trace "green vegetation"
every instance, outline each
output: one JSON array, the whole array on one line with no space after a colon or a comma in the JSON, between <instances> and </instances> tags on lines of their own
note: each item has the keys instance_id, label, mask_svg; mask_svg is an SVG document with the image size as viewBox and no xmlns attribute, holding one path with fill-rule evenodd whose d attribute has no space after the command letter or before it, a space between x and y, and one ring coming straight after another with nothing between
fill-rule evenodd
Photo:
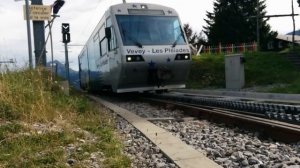
<instances>
[{"instance_id":1,"label":"green vegetation","mask_svg":"<svg viewBox=\"0 0 300 168\"><path fill-rule=\"evenodd\" d=\"M245 69L246 87L257 87L262 88L257 91L266 92L289 93L300 93L300 71L296 69L292 63L287 60L284 56L274 52L257 52L255 53L245 53L246 62L245 65ZM202 55L198 57L194 57L193 60L192 68L187 86L190 88L225 88L225 75L224 54L218 54L216 55ZM273 87L266 87L271 85Z\"/></svg>"},{"instance_id":2,"label":"green vegetation","mask_svg":"<svg viewBox=\"0 0 300 168\"><path fill-rule=\"evenodd\" d=\"M224 68L225 70L224 63L224 55L218 55L213 54L209 55L202 55L198 57L193 57L193 61L192 66L190 73L189 78L187 85L188 88L208 88L206 87L216 88L225 87L225 75Z\"/></svg>"},{"instance_id":3,"label":"green vegetation","mask_svg":"<svg viewBox=\"0 0 300 168\"><path fill-rule=\"evenodd\" d=\"M204 26L204 32L207 36L208 43L211 45L216 45L220 43L225 44L237 44L247 42L251 42L256 41L257 21L253 16L257 16L257 8L259 13L263 17L259 17L260 29L260 45L261 49L267 49L267 44L273 39L277 37L277 32L272 32L269 24L265 21L264 17L266 14L266 0L251 0L253 1L245 0L214 0L213 5L213 12L207 12L207 18L203 20L206 22L206 26Z\"/></svg>"},{"instance_id":4,"label":"green vegetation","mask_svg":"<svg viewBox=\"0 0 300 168\"><path fill-rule=\"evenodd\" d=\"M291 44L290 43L289 47L279 52L281 54L298 54L299 56L300 52L300 46L296 46L298 45L294 46L294 47L293 49Z\"/></svg>"},{"instance_id":5,"label":"green vegetation","mask_svg":"<svg viewBox=\"0 0 300 168\"><path fill-rule=\"evenodd\" d=\"M300 78L299 74L300 70L299 72L287 59L280 55L275 53L266 53L262 52L264 53L247 53L246 55L246 59L247 63L245 64L246 82L246 87L253 86L261 85L278 84L289 84L295 81L295 79Z\"/></svg>"},{"instance_id":6,"label":"green vegetation","mask_svg":"<svg viewBox=\"0 0 300 168\"><path fill-rule=\"evenodd\" d=\"M67 163L70 159L75 160L72 167L92 167L91 156L93 154L97 156L95 161L102 167L130 167L130 161L122 152L123 147L119 139L115 133L115 127L113 118L107 110L103 109L87 100L83 95L73 92L70 97L62 93L59 85L51 81L50 75L45 71L41 69L35 70L26 70L18 72L8 72L0 76L0 167L69 167Z\"/></svg>"}]
</instances>

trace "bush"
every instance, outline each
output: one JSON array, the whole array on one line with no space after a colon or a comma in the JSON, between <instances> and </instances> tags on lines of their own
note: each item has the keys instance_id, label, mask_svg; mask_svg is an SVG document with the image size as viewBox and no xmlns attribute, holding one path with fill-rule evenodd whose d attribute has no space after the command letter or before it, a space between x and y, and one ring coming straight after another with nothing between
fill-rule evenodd
<instances>
[{"instance_id":1,"label":"bush","mask_svg":"<svg viewBox=\"0 0 300 168\"><path fill-rule=\"evenodd\" d=\"M202 55L199 57L193 57L193 60L191 69L188 80L187 85L188 88L195 88L216 87L225 87L225 82L224 84L225 78L225 77L224 55Z\"/></svg>"},{"instance_id":2,"label":"bush","mask_svg":"<svg viewBox=\"0 0 300 168\"><path fill-rule=\"evenodd\" d=\"M263 90L266 91L292 93L300 93L299 88L300 73L292 63L286 59L283 55L277 53L271 52L254 52L250 53L244 53L246 61L245 66L245 87L265 86L277 84L282 84L281 87L275 87L270 90ZM210 55L207 54L196 57L193 57L193 60L190 74L187 83L187 87L196 89L203 88L225 88L225 75L224 54Z\"/></svg>"}]
</instances>

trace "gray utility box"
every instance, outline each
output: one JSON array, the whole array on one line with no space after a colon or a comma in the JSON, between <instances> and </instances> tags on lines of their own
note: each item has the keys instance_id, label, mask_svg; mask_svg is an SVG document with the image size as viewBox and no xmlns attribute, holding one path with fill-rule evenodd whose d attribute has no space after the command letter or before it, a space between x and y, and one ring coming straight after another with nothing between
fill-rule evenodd
<instances>
[{"instance_id":1,"label":"gray utility box","mask_svg":"<svg viewBox=\"0 0 300 168\"><path fill-rule=\"evenodd\" d=\"M241 54L234 54L232 55L225 55L225 69L226 85L226 89L233 90L239 90L243 88L245 83L244 64L245 60L243 55Z\"/></svg>"}]
</instances>

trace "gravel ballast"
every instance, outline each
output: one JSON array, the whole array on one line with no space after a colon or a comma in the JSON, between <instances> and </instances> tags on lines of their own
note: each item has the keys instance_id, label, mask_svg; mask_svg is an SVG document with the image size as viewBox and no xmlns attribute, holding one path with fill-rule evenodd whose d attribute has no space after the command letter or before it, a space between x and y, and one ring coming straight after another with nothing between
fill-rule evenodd
<instances>
[{"instance_id":1,"label":"gravel ballast","mask_svg":"<svg viewBox=\"0 0 300 168\"><path fill-rule=\"evenodd\" d=\"M208 157L224 167L246 167L261 168L265 167L290 168L300 168L300 142L293 144L287 144L273 141L270 139L266 140L260 138L260 134L257 132L251 132L236 128L232 128L221 124L217 124L202 120L182 120L183 116L184 116L182 111L172 111L152 106L146 103L132 102L114 102L124 108L135 113L144 118L175 118L175 120L157 121L153 121L153 123L169 131L174 135L189 145L202 152ZM136 167L158 167L156 166L169 167L174 165L167 162L167 159L160 159L160 155L156 153L154 155L153 151L160 151L155 147L150 145L148 140L142 137L139 132L129 126L125 121L119 120L118 127L120 128L121 132L128 136L126 143L126 152L135 160L133 164ZM164 164L156 165L163 162ZM140 149L142 150L135 151L135 150Z\"/></svg>"},{"instance_id":2,"label":"gravel ballast","mask_svg":"<svg viewBox=\"0 0 300 168\"><path fill-rule=\"evenodd\" d=\"M178 168L174 163L164 156L164 155L158 147L157 147L146 138L136 129L129 123L125 120L119 117L117 119L117 128L122 136L124 141L125 147L125 152L129 157L132 161L132 163L131 167L136 168Z\"/></svg>"}]
</instances>

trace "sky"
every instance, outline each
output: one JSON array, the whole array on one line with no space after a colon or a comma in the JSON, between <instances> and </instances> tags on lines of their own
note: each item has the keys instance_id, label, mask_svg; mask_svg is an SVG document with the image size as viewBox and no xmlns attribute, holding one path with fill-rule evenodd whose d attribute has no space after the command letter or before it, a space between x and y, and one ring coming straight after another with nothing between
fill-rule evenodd
<instances>
[{"instance_id":1,"label":"sky","mask_svg":"<svg viewBox=\"0 0 300 168\"><path fill-rule=\"evenodd\" d=\"M59 13L60 17L55 20L52 31L53 32L54 54L54 59L61 61L63 63L65 62L64 49L61 37L61 23L70 23L71 42L69 48L69 53L70 67L78 71L78 56L83 46L106 10L111 5L122 3L122 0L65 0L66 4L61 9ZM0 61L4 61L12 59L16 60L18 68L19 67L28 65L28 50L27 35L26 22L23 18L23 6L26 1L2 0L0 2ZM193 0L125 0L129 3L132 2L151 3L158 4L174 8L179 14L182 23L189 23L195 32L200 32L205 24L204 20L206 17L206 11L213 12L213 0L203 0L199 1ZM280 14L291 14L291 0L266 0L267 10L267 15ZM280 34L286 34L292 30L292 17L285 17L283 18L271 18L268 22L271 26L272 30L276 31ZM47 45L47 61L51 61L50 47L51 46ZM300 29L300 16L296 16L296 30ZM295 13L300 13L300 9L296 1L294 0ZM44 5L51 5L55 0L43 0ZM47 35L49 30L47 28L45 34Z\"/></svg>"}]
</instances>

